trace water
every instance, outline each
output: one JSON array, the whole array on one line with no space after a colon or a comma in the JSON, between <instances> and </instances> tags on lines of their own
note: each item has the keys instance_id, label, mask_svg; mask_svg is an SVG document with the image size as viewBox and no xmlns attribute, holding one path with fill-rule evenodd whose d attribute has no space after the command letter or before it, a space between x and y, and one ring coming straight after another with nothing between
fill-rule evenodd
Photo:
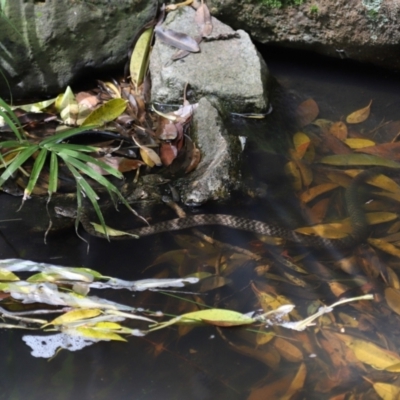
<instances>
[{"instance_id":1,"label":"water","mask_svg":"<svg viewBox=\"0 0 400 400\"><path fill-rule=\"evenodd\" d=\"M222 329L221 334L213 327L205 326L186 331L175 327L155 332L143 338L129 337L127 343L102 342L73 353L62 350L52 361L31 357L29 348L20 340L24 332L1 329L0 334L1 351L0 372L0 399L165 399L238 399L279 398L270 393L257 396L257 388L283 379L283 387L288 388L301 363L295 350L283 345L286 355L277 341L273 349L261 344L254 346L256 333L237 329ZM221 288L201 293L194 299L215 306L245 312L261 307L249 285L254 281L258 290L288 296L303 314L315 312L318 298L330 304L338 299L331 290L339 291L341 283L349 295L360 295L360 273L355 277L333 268L341 255L335 255L300 251L313 278L306 280L306 287L294 283L294 278L302 279L302 275L273 262L280 252L270 248L264 262L255 270L255 262L242 255L236 255L236 260L223 260L223 252L209 254L200 251L198 238L166 234L130 241L108 243L101 239L89 238L90 248L69 229L43 243L43 235L30 232L25 221L0 222L0 258L22 258L68 266L83 266L97 270L104 274L128 280L134 280L157 276L179 276L199 270L208 273L227 264L226 283ZM370 98L374 100L370 122L371 126L382 120L396 120L398 114L400 81L398 76L376 69L339 60L329 60L303 53L287 52L281 49L263 48L264 53L272 73L284 86L306 98L313 97L320 107L320 117L336 120L369 103ZM377 398L371 389L371 384L362 379L353 359L349 358L332 367L332 361L319 350L327 337L304 334L296 334L282 328L275 328L276 334L301 349L302 358L308 372L303 392L295 398L321 399L352 390L367 393L368 398ZM277 167L275 179L264 179L262 158L251 157L252 163L248 168L264 182L255 184L278 192L257 203L239 199L231 206L210 205L200 210L215 212L221 211L260 219L284 220L288 225L299 219L300 211L293 207L293 198ZM355 306L344 306L340 311L357 320L362 316L363 329L345 328L360 338L370 337L377 343L377 334L387 337L389 349L395 351L400 320L380 303ZM113 292L109 290L97 294L121 303L178 314L194 310L190 304L162 294L144 292L135 294L125 291ZM218 239L256 252L260 248L253 235L218 227L203 230ZM183 247L192 249L193 258L178 266L172 262L147 269L160 254ZM279 135L279 127L266 132L263 123L233 120L235 130L245 135ZM14 198L2 194L0 220L19 218L18 214L4 215L4 202L16 202ZM375 372L367 376L374 381L388 381L393 375ZM329 325L329 320L344 324L335 313L335 321L331 315L323 318L329 329L336 330L337 324ZM271 155L270 167L284 164L283 157ZM390 318L377 320L376 312L386 313ZM377 290L380 294L383 284L381 279L376 279ZM391 267L396 268L397 261L389 258ZM308 344L308 350L298 343ZM317 357L310 357L316 351Z\"/></svg>"}]
</instances>

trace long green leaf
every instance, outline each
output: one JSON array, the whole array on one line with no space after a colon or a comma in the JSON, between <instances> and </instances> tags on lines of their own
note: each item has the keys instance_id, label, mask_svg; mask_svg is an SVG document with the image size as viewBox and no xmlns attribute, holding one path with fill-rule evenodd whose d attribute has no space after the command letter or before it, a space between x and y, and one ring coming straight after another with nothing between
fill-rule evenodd
<instances>
[{"instance_id":1,"label":"long green leaf","mask_svg":"<svg viewBox=\"0 0 400 400\"><path fill-rule=\"evenodd\" d=\"M23 165L24 162L30 157L39 149L39 145L34 145L26 148L19 153L17 157L14 158L14 159L6 169L0 177L0 186L2 186L7 179L9 179L16 170Z\"/></svg>"},{"instance_id":2,"label":"long green leaf","mask_svg":"<svg viewBox=\"0 0 400 400\"><path fill-rule=\"evenodd\" d=\"M67 148L63 148L58 154L62 154L61 153L73 158L92 163L102 168L109 173L114 176L121 179L123 178L123 174L119 171L111 166L102 161L95 158L79 152L80 151L71 150ZM93 169L87 166L90 170L94 170ZM103 177L107 182L108 180ZM99 179L93 178L94 179L98 180Z\"/></svg>"},{"instance_id":3,"label":"long green leaf","mask_svg":"<svg viewBox=\"0 0 400 400\"><path fill-rule=\"evenodd\" d=\"M0 142L0 148L10 148L22 146L19 148L21 149L28 146L28 144L24 146L20 141L12 140L8 140L10 141L4 141ZM17 148L16 150L18 150Z\"/></svg>"},{"instance_id":4,"label":"long green leaf","mask_svg":"<svg viewBox=\"0 0 400 400\"><path fill-rule=\"evenodd\" d=\"M71 164L76 168L80 170L85 174L93 179L103 186L108 190L115 193L119 192L118 188L102 175L86 164L75 158L68 155L64 153L57 154L67 163Z\"/></svg>"},{"instance_id":5,"label":"long green leaf","mask_svg":"<svg viewBox=\"0 0 400 400\"><path fill-rule=\"evenodd\" d=\"M11 129L14 133L19 141L23 140L22 134L21 136L22 127L17 117L12 110L5 101L0 98L0 116L2 116L7 124ZM2 111L3 108L6 111Z\"/></svg>"},{"instance_id":6,"label":"long green leaf","mask_svg":"<svg viewBox=\"0 0 400 400\"><path fill-rule=\"evenodd\" d=\"M83 145L79 144L61 143L56 143L58 144L46 144L45 147L52 151L55 149L58 151L63 151L64 149L68 149L80 152L98 152L101 148L99 147Z\"/></svg>"},{"instance_id":7,"label":"long green leaf","mask_svg":"<svg viewBox=\"0 0 400 400\"><path fill-rule=\"evenodd\" d=\"M83 121L82 126L86 126L91 125L101 126L108 122L115 120L118 117L124 112L127 106L127 101L123 99L118 98L110 100L91 112L85 120Z\"/></svg>"},{"instance_id":8,"label":"long green leaf","mask_svg":"<svg viewBox=\"0 0 400 400\"><path fill-rule=\"evenodd\" d=\"M23 200L25 200L29 197L32 192L32 191L35 186L41 172L48 153L47 149L43 148L44 149L41 149L38 155L32 168L31 175L27 185L24 191L24 195Z\"/></svg>"},{"instance_id":9,"label":"long green leaf","mask_svg":"<svg viewBox=\"0 0 400 400\"><path fill-rule=\"evenodd\" d=\"M75 178L77 183L78 191L76 192L81 192L85 193L88 199L90 200L97 215L108 240L109 238L107 233L106 224L100 208L98 202L98 197L96 193L90 185L78 171L75 167L68 163L67 162L67 166ZM82 200L82 196L78 197L78 211L83 207ZM76 221L76 231L78 226L79 212L78 213L78 217Z\"/></svg>"},{"instance_id":10,"label":"long green leaf","mask_svg":"<svg viewBox=\"0 0 400 400\"><path fill-rule=\"evenodd\" d=\"M53 193L57 191L58 183L58 160L57 155L53 152L51 152L50 161L50 166L49 179L48 186L49 202Z\"/></svg>"}]
</instances>

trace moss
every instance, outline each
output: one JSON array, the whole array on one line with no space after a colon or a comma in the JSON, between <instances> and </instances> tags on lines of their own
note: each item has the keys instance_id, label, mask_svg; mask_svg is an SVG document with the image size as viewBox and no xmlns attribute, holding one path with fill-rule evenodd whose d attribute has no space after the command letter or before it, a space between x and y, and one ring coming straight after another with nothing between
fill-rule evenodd
<instances>
[{"instance_id":1,"label":"moss","mask_svg":"<svg viewBox=\"0 0 400 400\"><path fill-rule=\"evenodd\" d=\"M310 8L310 13L315 14L317 14L319 11L318 6L314 5L311 5Z\"/></svg>"},{"instance_id":2,"label":"moss","mask_svg":"<svg viewBox=\"0 0 400 400\"><path fill-rule=\"evenodd\" d=\"M303 4L306 0L254 0L257 2L267 6L271 8L282 8L284 7Z\"/></svg>"}]
</instances>

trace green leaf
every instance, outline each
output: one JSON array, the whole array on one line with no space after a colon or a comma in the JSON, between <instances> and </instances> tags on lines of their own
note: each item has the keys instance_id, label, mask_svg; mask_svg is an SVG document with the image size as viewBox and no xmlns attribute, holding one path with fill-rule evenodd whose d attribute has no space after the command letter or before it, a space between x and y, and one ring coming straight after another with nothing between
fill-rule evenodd
<instances>
[{"instance_id":1,"label":"green leaf","mask_svg":"<svg viewBox=\"0 0 400 400\"><path fill-rule=\"evenodd\" d=\"M53 152L51 152L50 161L49 181L48 184L49 202L52 195L52 193L57 192L58 182L58 162L57 155Z\"/></svg>"},{"instance_id":2,"label":"green leaf","mask_svg":"<svg viewBox=\"0 0 400 400\"><path fill-rule=\"evenodd\" d=\"M5 269L0 268L0 280L3 281L19 281L18 275L17 277L13 272L12 272Z\"/></svg>"},{"instance_id":3,"label":"green leaf","mask_svg":"<svg viewBox=\"0 0 400 400\"><path fill-rule=\"evenodd\" d=\"M67 325L73 322L86 319L95 317L103 313L100 309L79 309L77 310L73 310L62 315L49 322L49 323L43 326L52 325Z\"/></svg>"},{"instance_id":4,"label":"green leaf","mask_svg":"<svg viewBox=\"0 0 400 400\"><path fill-rule=\"evenodd\" d=\"M354 166L358 165L363 166L384 166L394 168L400 168L400 163L387 159L378 156L366 154L344 154L342 155L333 155L327 156L322 158L319 162L325 164L343 166Z\"/></svg>"},{"instance_id":5,"label":"green leaf","mask_svg":"<svg viewBox=\"0 0 400 400\"><path fill-rule=\"evenodd\" d=\"M139 38L136 43L130 59L130 77L132 82L136 87L140 86L143 81L144 76L148 65L149 53L151 43L153 35L153 27L144 31Z\"/></svg>"},{"instance_id":6,"label":"green leaf","mask_svg":"<svg viewBox=\"0 0 400 400\"><path fill-rule=\"evenodd\" d=\"M51 147L52 150L56 150L60 156L68 157L68 160L74 159L92 163L102 168L109 173L114 176L121 179L124 176L121 172L109 165L104 162L93 157L68 148L63 145L59 150L58 146L56 147ZM103 176L85 163L81 163L79 166L75 165L76 167L80 169L86 174L105 186L110 182Z\"/></svg>"},{"instance_id":7,"label":"green leaf","mask_svg":"<svg viewBox=\"0 0 400 400\"><path fill-rule=\"evenodd\" d=\"M17 117L12 110L5 101L0 98L0 116L2 116L3 117L5 121L12 130L20 142L21 141L23 140L22 134L21 136L22 127ZM5 112L1 110L4 108Z\"/></svg>"},{"instance_id":8,"label":"green leaf","mask_svg":"<svg viewBox=\"0 0 400 400\"><path fill-rule=\"evenodd\" d=\"M30 178L26 187L24 191L24 195L23 200L25 200L29 197L32 192L32 191L35 186L43 167L45 161L47 156L47 149L43 148L42 148L39 153L37 157L33 166Z\"/></svg>"},{"instance_id":9,"label":"green leaf","mask_svg":"<svg viewBox=\"0 0 400 400\"><path fill-rule=\"evenodd\" d=\"M12 107L13 109L18 108L23 110L27 112L39 112L53 104L55 102L56 98L46 100L34 103L23 105L16 106Z\"/></svg>"},{"instance_id":10,"label":"green leaf","mask_svg":"<svg viewBox=\"0 0 400 400\"><path fill-rule=\"evenodd\" d=\"M90 130L94 128L94 126L87 126L83 127L80 127L64 130L61 132L54 135L48 137L44 139L40 142L40 146L43 147L50 144L55 144L61 142L66 139L88 130Z\"/></svg>"},{"instance_id":11,"label":"green leaf","mask_svg":"<svg viewBox=\"0 0 400 400\"><path fill-rule=\"evenodd\" d=\"M91 112L91 114L83 121L82 126L87 126L92 125L101 126L108 122L112 121L121 115L125 111L127 104L126 100L118 98L108 101L98 108Z\"/></svg>"},{"instance_id":12,"label":"green leaf","mask_svg":"<svg viewBox=\"0 0 400 400\"><path fill-rule=\"evenodd\" d=\"M78 327L74 330L81 336L85 338L89 338L99 340L103 340L110 341L108 340L121 341L128 341L121 336L113 332L109 332L100 330L98 330L91 328L82 327Z\"/></svg>"},{"instance_id":13,"label":"green leaf","mask_svg":"<svg viewBox=\"0 0 400 400\"><path fill-rule=\"evenodd\" d=\"M0 186L2 186L6 180L10 178L17 169L30 157L39 149L39 145L33 145L30 147L28 147L22 150L13 160L8 166L1 176L0 177Z\"/></svg>"}]
</instances>

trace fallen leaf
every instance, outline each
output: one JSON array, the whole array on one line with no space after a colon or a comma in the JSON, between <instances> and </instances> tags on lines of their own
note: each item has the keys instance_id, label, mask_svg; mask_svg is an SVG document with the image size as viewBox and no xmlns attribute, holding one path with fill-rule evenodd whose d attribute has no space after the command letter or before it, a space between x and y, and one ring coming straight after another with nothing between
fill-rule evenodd
<instances>
[{"instance_id":1,"label":"fallen leaf","mask_svg":"<svg viewBox=\"0 0 400 400\"><path fill-rule=\"evenodd\" d=\"M372 99L367 107L365 107L361 109L355 111L347 116L346 121L347 123L351 124L355 124L360 123L364 121L369 117L370 113L370 108L372 103Z\"/></svg>"},{"instance_id":2,"label":"fallen leaf","mask_svg":"<svg viewBox=\"0 0 400 400\"><path fill-rule=\"evenodd\" d=\"M296 111L298 122L301 128L309 124L314 121L317 117L319 113L319 108L316 102L311 98L302 102L298 107Z\"/></svg>"},{"instance_id":3,"label":"fallen leaf","mask_svg":"<svg viewBox=\"0 0 400 400\"><path fill-rule=\"evenodd\" d=\"M169 29L165 29L158 25L155 29L156 36L163 42L168 45L171 46L194 53L199 52L200 48L196 40L186 34Z\"/></svg>"},{"instance_id":4,"label":"fallen leaf","mask_svg":"<svg viewBox=\"0 0 400 400\"><path fill-rule=\"evenodd\" d=\"M393 384L382 382L374 382L373 385L374 389L383 400L400 400L400 386L398 386Z\"/></svg>"},{"instance_id":5,"label":"fallen leaf","mask_svg":"<svg viewBox=\"0 0 400 400\"><path fill-rule=\"evenodd\" d=\"M302 132L297 132L293 137L293 142L295 149L295 153L294 155L296 159L302 159L306 152L311 142L310 138L304 133Z\"/></svg>"},{"instance_id":6,"label":"fallen leaf","mask_svg":"<svg viewBox=\"0 0 400 400\"><path fill-rule=\"evenodd\" d=\"M346 125L344 122L340 121L339 122L333 123L329 128L329 133L330 133L342 141L346 139L348 134L348 130Z\"/></svg>"},{"instance_id":7,"label":"fallen leaf","mask_svg":"<svg viewBox=\"0 0 400 400\"><path fill-rule=\"evenodd\" d=\"M392 160L396 161L400 161L400 142L396 142L394 143L384 143L369 147L364 147L360 149L354 150L357 152L370 154L380 156Z\"/></svg>"},{"instance_id":8,"label":"fallen leaf","mask_svg":"<svg viewBox=\"0 0 400 400\"><path fill-rule=\"evenodd\" d=\"M352 149L359 149L373 146L376 144L372 140L360 138L349 138L344 140L345 144L349 146Z\"/></svg>"},{"instance_id":9,"label":"fallen leaf","mask_svg":"<svg viewBox=\"0 0 400 400\"><path fill-rule=\"evenodd\" d=\"M385 166L393 168L400 168L400 163L382 158L382 157L366 154L343 154L339 155L332 155L323 157L319 162L325 164L341 166L354 166L358 165L367 166Z\"/></svg>"},{"instance_id":10,"label":"fallen leaf","mask_svg":"<svg viewBox=\"0 0 400 400\"><path fill-rule=\"evenodd\" d=\"M318 196L322 194L332 190L338 187L339 185L335 183L325 183L313 187L308 189L302 193L301 194L299 199L305 203L306 203L312 200Z\"/></svg>"},{"instance_id":11,"label":"fallen leaf","mask_svg":"<svg viewBox=\"0 0 400 400\"><path fill-rule=\"evenodd\" d=\"M92 125L97 126L102 126L106 123L112 121L122 114L125 111L127 104L126 100L120 99L119 98L110 100L91 112L89 116L83 121L82 126L88 126Z\"/></svg>"},{"instance_id":12,"label":"fallen leaf","mask_svg":"<svg viewBox=\"0 0 400 400\"><path fill-rule=\"evenodd\" d=\"M202 3L198 9L196 10L195 17L195 21L199 27L200 27L202 36L205 37L211 35L213 28L211 16L210 12L206 4Z\"/></svg>"},{"instance_id":13,"label":"fallen leaf","mask_svg":"<svg viewBox=\"0 0 400 400\"><path fill-rule=\"evenodd\" d=\"M392 244L380 239L376 239L368 238L368 243L369 243L373 246L389 254L400 258L400 248L397 247Z\"/></svg>"}]
</instances>

